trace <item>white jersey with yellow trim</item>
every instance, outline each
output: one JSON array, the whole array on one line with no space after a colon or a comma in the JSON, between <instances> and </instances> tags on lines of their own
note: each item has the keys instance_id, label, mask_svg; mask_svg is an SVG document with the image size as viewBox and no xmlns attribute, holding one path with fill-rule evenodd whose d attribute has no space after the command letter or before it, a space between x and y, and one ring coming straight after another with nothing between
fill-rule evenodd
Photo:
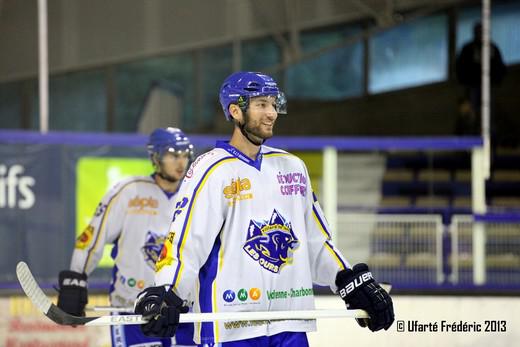
<instances>
[{"instance_id":1,"label":"white jersey with yellow trim","mask_svg":"<svg viewBox=\"0 0 520 347\"><path fill-rule=\"evenodd\" d=\"M169 235L157 266L156 285L170 285L181 298L194 298L194 312L214 312L298 310L314 309L313 283L337 289L334 283L337 272L350 266L331 242L328 227L319 204L314 196L306 166L299 158L284 151L263 145L255 161L250 159L227 142L219 141L216 148L198 157L187 172L178 194L176 208ZM289 320L291 321L220 322L195 324L195 342L200 343L217 343L272 335L286 331L304 332L315 330L315 321Z\"/></svg>"},{"instance_id":2,"label":"white jersey with yellow trim","mask_svg":"<svg viewBox=\"0 0 520 347\"><path fill-rule=\"evenodd\" d=\"M97 266L103 254L104 245L114 243L112 253L115 263L110 291L110 301L113 306L133 306L137 294L145 288L154 285L155 264L158 258L171 223L174 206L174 199L173 194L164 192L156 183L152 176L134 176L121 181L108 191L99 204L89 224L77 239L70 266L71 270L90 274Z\"/></svg>"}]
</instances>

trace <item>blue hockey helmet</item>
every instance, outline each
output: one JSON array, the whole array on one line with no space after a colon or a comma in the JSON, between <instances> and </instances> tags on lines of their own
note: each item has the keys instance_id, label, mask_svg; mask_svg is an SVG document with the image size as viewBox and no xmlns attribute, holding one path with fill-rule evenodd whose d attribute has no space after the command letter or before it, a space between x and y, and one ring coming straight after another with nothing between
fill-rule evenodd
<instances>
[{"instance_id":1,"label":"blue hockey helmet","mask_svg":"<svg viewBox=\"0 0 520 347\"><path fill-rule=\"evenodd\" d=\"M231 115L228 108L232 104L236 104L245 112L249 104L250 98L261 96L271 96L275 97L275 107L278 114L286 114L286 106L287 102L284 93L280 91L275 80L270 76L257 72L236 72L226 78L222 85L220 90L219 99L227 120L231 120Z\"/></svg>"},{"instance_id":2,"label":"blue hockey helmet","mask_svg":"<svg viewBox=\"0 0 520 347\"><path fill-rule=\"evenodd\" d=\"M161 158L167 152L180 154L187 153L191 160L193 157L193 146L188 137L178 128L169 127L165 129L159 128L154 130L150 135L147 147L148 152L152 157L155 153Z\"/></svg>"}]
</instances>

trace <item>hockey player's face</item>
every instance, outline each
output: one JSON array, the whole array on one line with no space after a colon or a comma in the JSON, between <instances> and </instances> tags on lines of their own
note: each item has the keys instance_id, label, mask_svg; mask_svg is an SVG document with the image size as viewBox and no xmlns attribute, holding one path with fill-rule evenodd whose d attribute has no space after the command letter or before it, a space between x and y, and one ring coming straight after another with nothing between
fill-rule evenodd
<instances>
[{"instance_id":1,"label":"hockey player's face","mask_svg":"<svg viewBox=\"0 0 520 347\"><path fill-rule=\"evenodd\" d=\"M251 98L249 104L248 111L247 111L245 128L249 133L263 140L273 137L273 129L278 115L275 106L275 98L270 96L260 96L262 97Z\"/></svg>"},{"instance_id":2,"label":"hockey player's face","mask_svg":"<svg viewBox=\"0 0 520 347\"><path fill-rule=\"evenodd\" d=\"M188 153L178 154L180 153L172 153L168 152L163 155L161 169L163 174L167 176L172 178L177 181L182 179L186 171L189 160L189 156Z\"/></svg>"}]
</instances>

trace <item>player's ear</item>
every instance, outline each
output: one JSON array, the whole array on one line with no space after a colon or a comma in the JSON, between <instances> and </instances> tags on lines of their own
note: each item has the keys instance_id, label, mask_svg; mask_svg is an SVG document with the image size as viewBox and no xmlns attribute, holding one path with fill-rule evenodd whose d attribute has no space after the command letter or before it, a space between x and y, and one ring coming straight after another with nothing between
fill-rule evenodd
<instances>
[{"instance_id":1,"label":"player's ear","mask_svg":"<svg viewBox=\"0 0 520 347\"><path fill-rule=\"evenodd\" d=\"M239 106L235 104L231 104L229 107L229 111L233 119L241 123L243 119L242 120L243 116L242 111Z\"/></svg>"}]
</instances>

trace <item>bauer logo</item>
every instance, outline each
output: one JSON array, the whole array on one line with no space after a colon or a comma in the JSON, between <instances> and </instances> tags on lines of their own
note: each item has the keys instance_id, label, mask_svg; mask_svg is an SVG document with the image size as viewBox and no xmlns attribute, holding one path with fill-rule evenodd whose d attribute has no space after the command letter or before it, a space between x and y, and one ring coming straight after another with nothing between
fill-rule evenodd
<instances>
[{"instance_id":1,"label":"bauer logo","mask_svg":"<svg viewBox=\"0 0 520 347\"><path fill-rule=\"evenodd\" d=\"M230 290L226 290L223 294L223 298L226 302L230 303L234 301L236 296L234 291Z\"/></svg>"},{"instance_id":2,"label":"bauer logo","mask_svg":"<svg viewBox=\"0 0 520 347\"><path fill-rule=\"evenodd\" d=\"M32 208L35 203L35 195L31 188L35 185L35 179L30 176L23 176L25 169L22 165L13 165L9 167L0 164L0 208L19 208L23 210Z\"/></svg>"},{"instance_id":3,"label":"bauer logo","mask_svg":"<svg viewBox=\"0 0 520 347\"><path fill-rule=\"evenodd\" d=\"M293 262L293 252L299 247L299 242L292 229L291 223L287 221L279 214L277 210L274 210L269 220L263 221L255 221L251 220L248 229L246 242L243 248L245 252L263 268L274 273L279 273L284 266Z\"/></svg>"}]
</instances>

